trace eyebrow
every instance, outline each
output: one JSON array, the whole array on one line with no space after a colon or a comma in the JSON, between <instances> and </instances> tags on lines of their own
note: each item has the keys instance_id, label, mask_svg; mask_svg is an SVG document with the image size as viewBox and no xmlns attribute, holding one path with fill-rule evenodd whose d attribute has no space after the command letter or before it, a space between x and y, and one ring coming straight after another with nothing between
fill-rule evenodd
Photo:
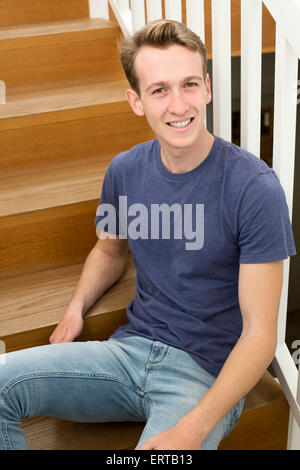
<instances>
[{"instance_id":1,"label":"eyebrow","mask_svg":"<svg viewBox=\"0 0 300 470\"><path fill-rule=\"evenodd\" d=\"M147 91L146 92L153 88L162 88L167 86L168 82L161 81L150 84L145 91ZM199 80L199 81L203 80L203 77L195 75L190 76L186 77L182 80L181 79L181 83L188 82L192 80Z\"/></svg>"}]
</instances>

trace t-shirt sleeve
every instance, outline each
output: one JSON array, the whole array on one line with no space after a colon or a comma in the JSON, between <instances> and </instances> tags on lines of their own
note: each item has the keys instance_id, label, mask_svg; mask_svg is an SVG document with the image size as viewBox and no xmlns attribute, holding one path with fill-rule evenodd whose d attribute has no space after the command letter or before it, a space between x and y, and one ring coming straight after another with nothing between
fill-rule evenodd
<instances>
[{"instance_id":1,"label":"t-shirt sleeve","mask_svg":"<svg viewBox=\"0 0 300 470\"><path fill-rule=\"evenodd\" d=\"M282 187L274 171L270 171L259 175L254 178L247 188L240 204L239 217L239 233L240 263L257 263L270 262L285 259L296 254L296 251L286 198Z\"/></svg>"},{"instance_id":2,"label":"t-shirt sleeve","mask_svg":"<svg viewBox=\"0 0 300 470\"><path fill-rule=\"evenodd\" d=\"M101 231L114 236L119 234L119 225L118 208L116 203L117 199L113 186L111 167L109 166L105 174L103 182L102 187L99 203L97 208L96 215L94 222L96 226L96 231L98 238Z\"/></svg>"}]
</instances>

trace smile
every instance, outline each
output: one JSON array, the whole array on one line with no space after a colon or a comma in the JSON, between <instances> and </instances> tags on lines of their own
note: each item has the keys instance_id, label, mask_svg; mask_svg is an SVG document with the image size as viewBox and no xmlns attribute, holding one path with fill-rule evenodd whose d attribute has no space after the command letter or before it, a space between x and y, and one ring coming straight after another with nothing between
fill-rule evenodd
<instances>
[{"instance_id":1,"label":"smile","mask_svg":"<svg viewBox=\"0 0 300 470\"><path fill-rule=\"evenodd\" d=\"M188 127L187 126L192 122L193 118L190 118L184 121L178 121L170 122L166 123L171 127L180 128Z\"/></svg>"}]
</instances>

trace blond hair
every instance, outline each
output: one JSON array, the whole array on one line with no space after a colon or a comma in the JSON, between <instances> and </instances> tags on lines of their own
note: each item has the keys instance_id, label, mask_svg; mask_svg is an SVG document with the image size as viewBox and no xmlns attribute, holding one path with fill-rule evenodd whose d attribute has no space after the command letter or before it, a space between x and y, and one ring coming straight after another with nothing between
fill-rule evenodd
<instances>
[{"instance_id":1,"label":"blond hair","mask_svg":"<svg viewBox=\"0 0 300 470\"><path fill-rule=\"evenodd\" d=\"M181 45L192 51L199 52L202 60L204 78L206 77L207 69L207 52L205 47L199 36L194 33L186 26L182 23L170 20L159 20L148 24L140 30L135 33L132 37L124 39L122 43L119 45L121 62L125 73L131 87L139 96L140 92L138 78L135 69L135 60L138 53L143 46L149 46L162 49L174 45Z\"/></svg>"}]
</instances>

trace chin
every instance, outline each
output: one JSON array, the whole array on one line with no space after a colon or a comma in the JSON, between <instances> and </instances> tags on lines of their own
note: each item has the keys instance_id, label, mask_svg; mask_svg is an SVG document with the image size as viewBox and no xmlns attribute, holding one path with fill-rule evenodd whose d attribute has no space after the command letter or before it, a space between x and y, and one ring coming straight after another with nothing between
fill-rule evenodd
<instances>
[{"instance_id":1,"label":"chin","mask_svg":"<svg viewBox=\"0 0 300 470\"><path fill-rule=\"evenodd\" d=\"M182 150L186 149L191 148L197 145L199 138L195 139L196 138L189 138L185 137L187 138L181 138L175 139L172 141L166 142L169 147L172 147L176 149L182 149Z\"/></svg>"}]
</instances>

